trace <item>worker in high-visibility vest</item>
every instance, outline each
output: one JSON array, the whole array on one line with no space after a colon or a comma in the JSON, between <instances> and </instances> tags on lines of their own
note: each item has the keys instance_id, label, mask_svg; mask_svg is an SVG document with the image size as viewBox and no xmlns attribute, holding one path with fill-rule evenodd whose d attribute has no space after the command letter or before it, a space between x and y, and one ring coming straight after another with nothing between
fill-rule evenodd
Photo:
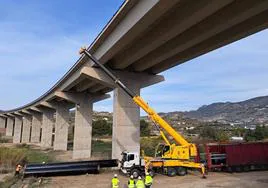
<instances>
[{"instance_id":1,"label":"worker in high-visibility vest","mask_svg":"<svg viewBox=\"0 0 268 188\"><path fill-rule=\"evenodd\" d=\"M141 177L139 176L137 181L136 184L136 188L144 188L144 183Z\"/></svg>"},{"instance_id":2,"label":"worker in high-visibility vest","mask_svg":"<svg viewBox=\"0 0 268 188\"><path fill-rule=\"evenodd\" d=\"M114 177L112 179L112 188L119 188L119 184L120 182L117 176L117 174L114 174Z\"/></svg>"},{"instance_id":3,"label":"worker in high-visibility vest","mask_svg":"<svg viewBox=\"0 0 268 188\"><path fill-rule=\"evenodd\" d=\"M145 182L145 188L150 188L153 182L153 179L151 175L147 172L146 171Z\"/></svg>"},{"instance_id":4,"label":"worker in high-visibility vest","mask_svg":"<svg viewBox=\"0 0 268 188\"><path fill-rule=\"evenodd\" d=\"M135 181L133 175L131 175L129 180L128 183L128 188L135 188Z\"/></svg>"}]
</instances>

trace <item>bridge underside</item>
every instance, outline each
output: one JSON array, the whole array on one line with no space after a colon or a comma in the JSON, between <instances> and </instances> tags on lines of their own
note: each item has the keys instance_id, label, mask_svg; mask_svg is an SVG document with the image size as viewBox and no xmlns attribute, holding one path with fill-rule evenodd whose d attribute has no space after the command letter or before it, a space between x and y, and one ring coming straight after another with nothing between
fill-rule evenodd
<instances>
[{"instance_id":1,"label":"bridge underside","mask_svg":"<svg viewBox=\"0 0 268 188\"><path fill-rule=\"evenodd\" d=\"M209 0L196 1L192 0L175 0L173 1L161 1L154 4L150 4L145 2L140 2L130 10L124 19L118 26L111 31L107 29L99 39L105 40L102 44L97 44L94 46L102 46L97 49L91 48L92 52L96 51L95 54L101 61L113 69L118 69L136 72L146 72L152 74L156 74L218 48L267 28L268 24L268 1L258 0L217 0L213 1ZM150 10L143 15L143 17L136 21L137 17L141 11L139 6L151 6ZM106 41L109 41L112 46L109 50L105 49ZM123 21L132 20L132 24Z\"/></svg>"},{"instance_id":2,"label":"bridge underside","mask_svg":"<svg viewBox=\"0 0 268 188\"><path fill-rule=\"evenodd\" d=\"M142 0L130 0L125 2L92 44L88 48L91 53L104 64L114 71L116 75L138 94L142 88L161 82L165 79L157 74L218 48L267 28L268 24L268 0L262 0L173 0ZM53 147L57 150L66 150L69 124L69 109L75 108L74 158L87 158L91 156L92 119L93 103L108 98L107 92L114 91L113 138L113 158L119 158L122 150L134 150L139 151L139 109L123 91L117 88L111 80L101 71L97 68L92 66L92 62L84 56L81 56L73 67L46 93L31 103L15 109L5 111L0 113L0 130L5 128L7 136L13 136L14 143L40 142L42 147ZM53 133L56 136L52 144Z\"/></svg>"}]
</instances>

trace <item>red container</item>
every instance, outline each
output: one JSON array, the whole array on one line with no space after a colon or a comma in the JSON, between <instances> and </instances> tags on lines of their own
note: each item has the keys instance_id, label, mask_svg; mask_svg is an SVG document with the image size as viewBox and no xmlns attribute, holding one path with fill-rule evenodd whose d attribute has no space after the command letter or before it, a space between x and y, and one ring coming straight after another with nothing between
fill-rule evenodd
<instances>
[{"instance_id":1,"label":"red container","mask_svg":"<svg viewBox=\"0 0 268 188\"><path fill-rule=\"evenodd\" d=\"M263 143L259 142L261 143L248 143L244 144L240 143L241 144L235 144L225 145L225 152L227 156L226 164L227 166L246 165L257 165L268 164L268 143Z\"/></svg>"},{"instance_id":2,"label":"red container","mask_svg":"<svg viewBox=\"0 0 268 188\"><path fill-rule=\"evenodd\" d=\"M207 164L208 169L212 170L213 169L226 169L229 171L245 171L257 169L264 169L268 168L268 142L257 142L253 143L235 143L221 144L217 144L213 143L205 145L205 152Z\"/></svg>"}]
</instances>

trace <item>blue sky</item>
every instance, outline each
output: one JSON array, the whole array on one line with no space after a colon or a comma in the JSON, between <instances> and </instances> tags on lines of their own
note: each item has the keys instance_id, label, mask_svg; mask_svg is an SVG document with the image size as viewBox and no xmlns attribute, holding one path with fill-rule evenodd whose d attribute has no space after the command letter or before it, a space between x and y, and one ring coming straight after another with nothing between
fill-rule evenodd
<instances>
[{"instance_id":1,"label":"blue sky","mask_svg":"<svg viewBox=\"0 0 268 188\"><path fill-rule=\"evenodd\" d=\"M29 103L47 91L66 73L79 57L77 52L81 46L90 44L120 6L123 0L74 1L65 1L61 0L53 1L26 1L0 1L0 100L0 109L11 109ZM142 95L158 112L162 111L189 110L196 109L204 104L209 104L214 102L239 101L259 96L268 95L268 47L268 30L266 30L236 42L166 71L161 74L165 76L166 81L143 90ZM94 104L94 110L112 111L112 99Z\"/></svg>"}]
</instances>

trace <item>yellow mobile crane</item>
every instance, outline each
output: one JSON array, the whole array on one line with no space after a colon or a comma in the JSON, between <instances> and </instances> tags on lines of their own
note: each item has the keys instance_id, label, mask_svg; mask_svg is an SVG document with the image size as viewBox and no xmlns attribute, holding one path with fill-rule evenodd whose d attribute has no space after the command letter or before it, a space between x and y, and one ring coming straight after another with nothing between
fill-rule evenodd
<instances>
[{"instance_id":1,"label":"yellow mobile crane","mask_svg":"<svg viewBox=\"0 0 268 188\"><path fill-rule=\"evenodd\" d=\"M103 65L85 48L81 48L80 52L78 53L83 54L89 58L109 76L112 80L132 98L135 103L145 111L156 126L166 144L159 145L157 149L155 157L144 157L144 164L138 154L140 152L123 152L123 157L121 166L121 170L136 177L141 173L142 169L148 170L148 168L156 170L161 170L161 172L166 174L170 176L179 175L185 175L187 171L187 168L191 168L200 169L204 178L205 176L205 168L203 164L191 161L191 157L192 158L197 156L197 150L196 145L188 142L151 108L142 98L134 93L125 85L109 70ZM176 142L171 144L165 135L163 131L164 129L174 140Z\"/></svg>"}]
</instances>

